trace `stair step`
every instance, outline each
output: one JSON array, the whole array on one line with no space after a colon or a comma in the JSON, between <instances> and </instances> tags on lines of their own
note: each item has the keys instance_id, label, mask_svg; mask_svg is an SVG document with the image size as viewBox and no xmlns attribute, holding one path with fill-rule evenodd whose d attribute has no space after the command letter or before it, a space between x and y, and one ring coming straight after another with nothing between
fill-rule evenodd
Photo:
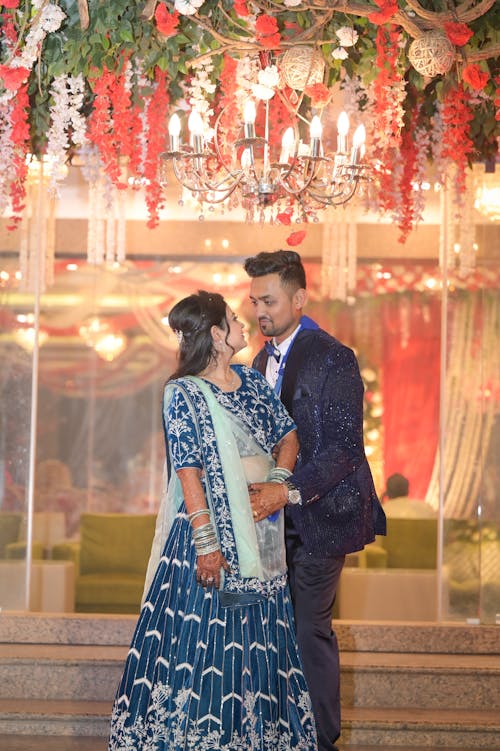
<instances>
[{"instance_id":1,"label":"stair step","mask_svg":"<svg viewBox=\"0 0 500 751\"><path fill-rule=\"evenodd\" d=\"M410 749L439 747L451 751L452 747L463 749L498 749L498 739L500 735L500 718L497 711L485 710L473 710L457 712L452 710L436 710L381 708L354 708L343 709L343 726L340 745L347 749L360 746L377 747L385 746L394 751L400 746ZM71 736L104 738L108 735L112 704L108 702L87 702L1 699L0 704L0 735L19 736L43 735L50 736Z\"/></svg>"},{"instance_id":2,"label":"stair step","mask_svg":"<svg viewBox=\"0 0 500 751\"><path fill-rule=\"evenodd\" d=\"M448 751L451 746L473 749L478 748L499 750L500 716L497 710L472 710L424 709L380 707L374 708L352 707L343 709L341 742L344 746L363 745L394 748L394 746L444 748Z\"/></svg>"},{"instance_id":3,"label":"stair step","mask_svg":"<svg viewBox=\"0 0 500 751\"><path fill-rule=\"evenodd\" d=\"M480 709L485 706L500 709L500 693L498 689L500 674L500 655L369 653L343 652L341 656L341 685L343 706L357 706L374 707L381 705L395 707L445 707L451 709ZM113 698L122 673L127 649L121 646L60 645L6 644L0 646L0 698L31 698L108 701Z\"/></svg>"},{"instance_id":4,"label":"stair step","mask_svg":"<svg viewBox=\"0 0 500 751\"><path fill-rule=\"evenodd\" d=\"M343 706L436 708L459 709L500 709L500 655L469 655L378 653L352 653L341 653L341 686Z\"/></svg>"},{"instance_id":5,"label":"stair step","mask_svg":"<svg viewBox=\"0 0 500 751\"><path fill-rule=\"evenodd\" d=\"M335 620L333 624L341 652L368 652L415 653L500 654L500 629L494 625L481 625L473 626L463 623L447 622L441 623L371 622ZM137 617L132 615L65 614L47 614L3 612L0 619L0 643L34 643L80 645L121 645L128 648L131 641Z\"/></svg>"},{"instance_id":6,"label":"stair step","mask_svg":"<svg viewBox=\"0 0 500 751\"><path fill-rule=\"evenodd\" d=\"M63 700L57 701L39 700L0 699L0 734L15 735L87 736L103 737L108 735L112 706L112 702L86 701L73 701Z\"/></svg>"},{"instance_id":7,"label":"stair step","mask_svg":"<svg viewBox=\"0 0 500 751\"><path fill-rule=\"evenodd\" d=\"M111 647L18 644L16 645L0 645L0 698L9 699L24 698L36 699L42 697L47 700L65 700L75 701L82 700L109 701L113 699L122 673L127 650L123 647Z\"/></svg>"}]
</instances>

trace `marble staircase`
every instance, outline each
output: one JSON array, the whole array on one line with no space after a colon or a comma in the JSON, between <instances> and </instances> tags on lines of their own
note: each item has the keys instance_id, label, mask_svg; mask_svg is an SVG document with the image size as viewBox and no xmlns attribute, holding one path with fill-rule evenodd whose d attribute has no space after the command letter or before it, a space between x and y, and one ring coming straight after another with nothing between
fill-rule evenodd
<instances>
[{"instance_id":1,"label":"marble staircase","mask_svg":"<svg viewBox=\"0 0 500 751\"><path fill-rule=\"evenodd\" d=\"M500 626L472 626L453 623L435 624L371 623L338 621L335 625L341 651L343 716L342 749L393 747L424 748L500 749ZM104 751L112 702L134 626L135 616L51 615L0 613L0 738L43 736L100 739L95 751Z\"/></svg>"}]
</instances>

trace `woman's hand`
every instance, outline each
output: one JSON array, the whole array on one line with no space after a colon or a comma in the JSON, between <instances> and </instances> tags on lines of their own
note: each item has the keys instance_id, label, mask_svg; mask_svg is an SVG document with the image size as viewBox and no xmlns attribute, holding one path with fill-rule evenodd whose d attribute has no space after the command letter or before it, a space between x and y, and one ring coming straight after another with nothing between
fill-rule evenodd
<instances>
[{"instance_id":1,"label":"woman's hand","mask_svg":"<svg viewBox=\"0 0 500 751\"><path fill-rule=\"evenodd\" d=\"M203 555L197 556L197 572L196 577L199 584L204 587L210 587L214 586L219 590L221 581L221 569L230 572L230 567L220 550Z\"/></svg>"}]
</instances>

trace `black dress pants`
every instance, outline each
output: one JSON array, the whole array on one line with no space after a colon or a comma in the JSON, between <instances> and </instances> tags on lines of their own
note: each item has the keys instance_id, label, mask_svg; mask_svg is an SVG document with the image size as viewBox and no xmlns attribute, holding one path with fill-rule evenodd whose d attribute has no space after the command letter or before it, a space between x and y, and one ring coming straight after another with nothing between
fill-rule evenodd
<instances>
[{"instance_id":1,"label":"black dress pants","mask_svg":"<svg viewBox=\"0 0 500 751\"><path fill-rule=\"evenodd\" d=\"M294 609L295 621L299 650L311 699L318 737L318 751L333 751L341 730L340 717L340 676L339 653L337 638L331 627L332 611L339 579L345 560L345 555L319 559L304 552L300 538L290 519L287 519L286 532L286 543L289 580Z\"/></svg>"}]
</instances>

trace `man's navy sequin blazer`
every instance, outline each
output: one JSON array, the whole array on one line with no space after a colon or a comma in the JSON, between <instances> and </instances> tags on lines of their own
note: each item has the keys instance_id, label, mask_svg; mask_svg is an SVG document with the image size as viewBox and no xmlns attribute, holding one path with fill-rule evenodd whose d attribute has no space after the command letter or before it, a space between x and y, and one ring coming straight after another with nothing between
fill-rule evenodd
<instances>
[{"instance_id":1,"label":"man's navy sequin blazer","mask_svg":"<svg viewBox=\"0 0 500 751\"><path fill-rule=\"evenodd\" d=\"M354 352L322 329L298 331L287 360L282 384L281 399L297 426L301 450L295 470L290 480L301 492L303 501L301 506L286 506L286 513L290 514L306 551L321 557L346 554L360 550L378 534L386 534L385 515L376 494L370 469L364 452L363 431L363 384ZM267 360L267 353L262 349L255 358L253 366L265 375Z\"/></svg>"}]
</instances>

